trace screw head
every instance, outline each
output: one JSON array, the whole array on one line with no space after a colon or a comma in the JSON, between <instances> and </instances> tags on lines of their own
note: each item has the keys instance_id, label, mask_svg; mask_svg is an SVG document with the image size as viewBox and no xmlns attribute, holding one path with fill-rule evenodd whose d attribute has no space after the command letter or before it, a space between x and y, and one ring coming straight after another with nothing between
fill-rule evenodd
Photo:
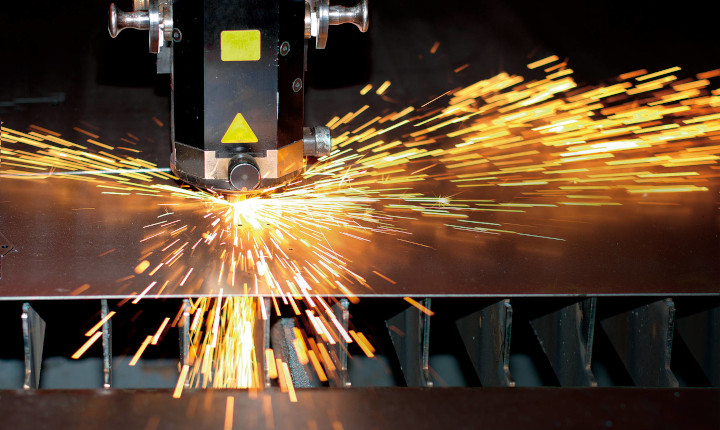
<instances>
[{"instance_id":1,"label":"screw head","mask_svg":"<svg viewBox=\"0 0 720 430\"><path fill-rule=\"evenodd\" d=\"M182 34L180 30L176 28L174 28L172 34L172 38L174 42L180 42L182 39Z\"/></svg>"},{"instance_id":2,"label":"screw head","mask_svg":"<svg viewBox=\"0 0 720 430\"><path fill-rule=\"evenodd\" d=\"M296 78L293 82L292 84L292 88L294 92L299 92L302 88L303 84L301 79L300 78Z\"/></svg>"},{"instance_id":3,"label":"screw head","mask_svg":"<svg viewBox=\"0 0 720 430\"><path fill-rule=\"evenodd\" d=\"M290 44L286 41L282 43L280 47L280 53L282 56L286 56L289 53L290 49Z\"/></svg>"}]
</instances>

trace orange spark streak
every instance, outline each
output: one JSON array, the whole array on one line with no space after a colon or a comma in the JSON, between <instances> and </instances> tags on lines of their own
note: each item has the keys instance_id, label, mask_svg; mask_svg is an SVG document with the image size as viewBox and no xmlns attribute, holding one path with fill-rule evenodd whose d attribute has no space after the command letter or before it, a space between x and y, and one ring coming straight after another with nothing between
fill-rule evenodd
<instances>
[{"instance_id":1,"label":"orange spark streak","mask_svg":"<svg viewBox=\"0 0 720 430\"><path fill-rule=\"evenodd\" d=\"M147 336L145 340L144 340L136 353L133 357L129 364L131 366L135 366L139 360L141 355L150 343L152 342L153 336Z\"/></svg>"},{"instance_id":2,"label":"orange spark streak","mask_svg":"<svg viewBox=\"0 0 720 430\"><path fill-rule=\"evenodd\" d=\"M368 358L373 358L374 356L373 352L368 342L366 345L366 339L361 338L355 331L349 329L349 333L360 347Z\"/></svg>"},{"instance_id":3,"label":"orange spark streak","mask_svg":"<svg viewBox=\"0 0 720 430\"><path fill-rule=\"evenodd\" d=\"M79 359L95 341L101 337L102 333L103 332L96 332L91 338L87 340L85 344L78 349L72 356L73 359Z\"/></svg>"},{"instance_id":4,"label":"orange spark streak","mask_svg":"<svg viewBox=\"0 0 720 430\"><path fill-rule=\"evenodd\" d=\"M151 344L153 345L157 345L160 336L164 330L167 324L169 323L170 319L169 317L166 317L158 329L155 335L153 336Z\"/></svg>"},{"instance_id":5,"label":"orange spark streak","mask_svg":"<svg viewBox=\"0 0 720 430\"><path fill-rule=\"evenodd\" d=\"M278 372L274 355L272 348L268 348L265 352L266 356L266 359L268 374L269 379L274 379L278 378Z\"/></svg>"},{"instance_id":6,"label":"orange spark streak","mask_svg":"<svg viewBox=\"0 0 720 430\"><path fill-rule=\"evenodd\" d=\"M182 369L172 396L174 398L180 398L182 393L189 369L189 365L185 364L187 365L183 365Z\"/></svg>"},{"instance_id":7,"label":"orange spark streak","mask_svg":"<svg viewBox=\"0 0 720 430\"><path fill-rule=\"evenodd\" d=\"M88 337L89 337L93 335L97 330L99 330L101 326L116 314L116 312L115 311L111 311L103 318L84 335Z\"/></svg>"},{"instance_id":8,"label":"orange spark streak","mask_svg":"<svg viewBox=\"0 0 720 430\"><path fill-rule=\"evenodd\" d=\"M409 297L404 297L403 299L418 309L422 312L430 316L434 316L434 312L429 309L413 299Z\"/></svg>"},{"instance_id":9,"label":"orange spark streak","mask_svg":"<svg viewBox=\"0 0 720 430\"><path fill-rule=\"evenodd\" d=\"M234 396L228 396L226 402L226 410L225 415L224 430L232 430L233 425L234 403Z\"/></svg>"},{"instance_id":10,"label":"orange spark streak","mask_svg":"<svg viewBox=\"0 0 720 430\"><path fill-rule=\"evenodd\" d=\"M291 402L297 402L297 399L295 391L288 364L282 361L282 369L288 392Z\"/></svg>"}]
</instances>

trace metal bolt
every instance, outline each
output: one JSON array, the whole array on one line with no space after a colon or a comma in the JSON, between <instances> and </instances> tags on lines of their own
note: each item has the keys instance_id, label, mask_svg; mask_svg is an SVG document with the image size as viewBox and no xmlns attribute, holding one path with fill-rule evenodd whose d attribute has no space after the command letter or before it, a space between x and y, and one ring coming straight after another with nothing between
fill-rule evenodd
<instances>
[{"instance_id":1,"label":"metal bolt","mask_svg":"<svg viewBox=\"0 0 720 430\"><path fill-rule=\"evenodd\" d=\"M302 88L303 84L301 79L299 78L297 78L293 81L292 88L294 92L299 92Z\"/></svg>"},{"instance_id":2,"label":"metal bolt","mask_svg":"<svg viewBox=\"0 0 720 430\"><path fill-rule=\"evenodd\" d=\"M286 56L289 53L290 49L290 44L286 41L282 43L280 47L280 53L282 56Z\"/></svg>"},{"instance_id":3,"label":"metal bolt","mask_svg":"<svg viewBox=\"0 0 720 430\"><path fill-rule=\"evenodd\" d=\"M182 39L182 34L180 30L176 28L174 30L173 28L172 38L174 42L180 42Z\"/></svg>"}]
</instances>

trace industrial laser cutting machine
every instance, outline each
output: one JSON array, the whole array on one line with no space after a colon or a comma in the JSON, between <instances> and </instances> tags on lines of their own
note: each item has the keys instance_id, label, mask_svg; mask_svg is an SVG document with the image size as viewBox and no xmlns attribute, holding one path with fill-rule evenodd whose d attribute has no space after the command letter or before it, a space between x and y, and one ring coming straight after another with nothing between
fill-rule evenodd
<instances>
[{"instance_id":1,"label":"industrial laser cutting machine","mask_svg":"<svg viewBox=\"0 0 720 430\"><path fill-rule=\"evenodd\" d=\"M326 126L304 127L304 73L307 63L308 39L314 38L316 49L325 49L330 26L351 22L362 32L367 32L369 20L367 0L352 7L330 6L328 0L308 1L286 1L204 2L148 0L134 2L134 12L121 12L113 3L110 8L109 31L113 38L125 28L148 30L150 52L157 55L157 72L172 74L172 169L179 178L190 184L222 192L244 192L281 185L296 176L303 170L303 157L328 155L331 150L330 130Z\"/></svg>"},{"instance_id":2,"label":"industrial laser cutting machine","mask_svg":"<svg viewBox=\"0 0 720 430\"><path fill-rule=\"evenodd\" d=\"M720 248L716 181L707 177L708 192L669 197L636 195L639 204L594 208L572 205L528 208L521 195L509 208L487 206L483 222L516 226L529 225L554 232L563 241L516 235L464 234L446 227L446 218L399 219L413 235L376 235L360 245L330 228L326 233L336 254L347 258L373 288L353 290L361 300L353 303L337 290L315 290L328 302L339 327L368 335L376 358L368 359L355 341L322 342L336 377L323 382L298 358L292 308L279 300L283 316L276 315L269 290L247 293L212 274L203 284L167 277L142 297L154 265L135 272L150 251L173 244L175 227L204 223L202 203L183 210L176 200L126 194L126 189L96 187L94 182L46 178L16 179L0 176L0 324L8 329L0 350L0 428L228 428L228 415L238 428L479 428L645 428L717 428L720 378ZM616 20L611 4L597 14L596 5L549 3L390 1L339 7L324 0L134 0L124 11L108 5L95 1L63 3L46 0L37 8L11 2L0 16L2 55L0 99L4 151L23 141L85 145L114 156L118 154L89 140L153 161L152 173L171 175L210 193L252 197L293 181L309 163L332 152L329 118L370 105L357 127L375 117L390 117L408 104L425 114L444 105L447 90L465 87L505 69L529 74L525 64L555 52L592 81L645 66L650 73L670 67L652 46L615 70L599 48L632 45L616 27L588 36L576 30ZM252 295L270 316L264 321L258 308L251 325L259 390L185 388L179 400L171 391L188 360L189 326L173 325L199 297L216 297L221 287L225 298ZM431 189L439 196L490 200L519 187ZM270 378L269 348L288 365L298 402L291 402L277 379ZM153 224L169 222L176 208L184 220L167 231L168 243L150 237ZM218 262L217 254L197 252L194 275ZM97 340L79 360L70 360L94 327ZM646 25L632 34L639 39L644 32L669 44L667 33ZM140 345L148 346L134 368L127 364ZM497 158L497 164L513 169L516 158ZM307 258L297 248L283 250L298 261ZM375 92L385 79L393 83L386 95ZM359 36L347 22L365 32L372 12L372 31ZM0 174L14 162L3 151ZM334 73L353 76L323 86ZM536 30L548 21L563 31ZM161 326L157 346L146 341ZM139 48L147 36L151 56ZM575 20L555 18L578 10ZM688 36L699 53L704 44ZM358 96L370 82L374 91ZM439 198L433 210L445 209Z\"/></svg>"}]
</instances>

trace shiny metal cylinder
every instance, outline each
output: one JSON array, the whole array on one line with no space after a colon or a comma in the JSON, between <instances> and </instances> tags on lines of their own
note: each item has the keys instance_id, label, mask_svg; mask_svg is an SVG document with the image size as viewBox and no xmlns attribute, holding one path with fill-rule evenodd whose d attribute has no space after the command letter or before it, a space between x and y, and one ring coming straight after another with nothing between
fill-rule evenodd
<instances>
[{"instance_id":1,"label":"shiny metal cylinder","mask_svg":"<svg viewBox=\"0 0 720 430\"><path fill-rule=\"evenodd\" d=\"M148 30L150 27L150 15L149 11L145 10L126 12L119 10L114 3L110 5L109 13L108 30L111 37L116 38L119 32L127 28L130 28L142 30Z\"/></svg>"},{"instance_id":2,"label":"shiny metal cylinder","mask_svg":"<svg viewBox=\"0 0 720 430\"><path fill-rule=\"evenodd\" d=\"M368 5L367 1L362 1L353 7L333 6L329 7L329 25L338 25L346 23L354 24L362 33L368 31L369 21Z\"/></svg>"}]
</instances>

